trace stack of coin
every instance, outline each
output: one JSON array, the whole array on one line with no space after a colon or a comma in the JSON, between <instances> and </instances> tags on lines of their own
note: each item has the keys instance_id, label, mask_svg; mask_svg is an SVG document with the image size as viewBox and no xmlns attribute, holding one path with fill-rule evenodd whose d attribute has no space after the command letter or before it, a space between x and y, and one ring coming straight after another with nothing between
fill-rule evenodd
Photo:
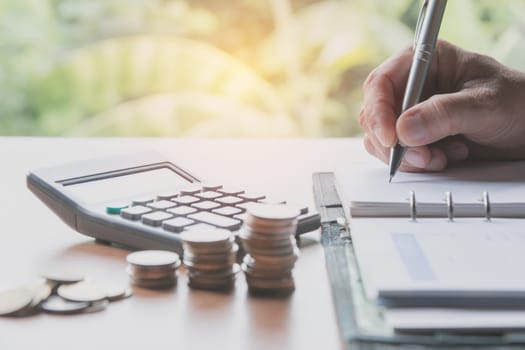
<instances>
[{"instance_id":1,"label":"stack of coin","mask_svg":"<svg viewBox=\"0 0 525 350\"><path fill-rule=\"evenodd\" d=\"M260 204L248 207L245 223L239 234L243 248L246 253L241 267L245 274L249 289L253 293L273 293L286 294L293 291L295 287L292 271L299 255L299 251L294 237L297 227L297 217L301 214L297 208L284 205L268 205Z\"/></svg>"},{"instance_id":2,"label":"stack of coin","mask_svg":"<svg viewBox=\"0 0 525 350\"><path fill-rule=\"evenodd\" d=\"M191 288L213 290L228 290L234 287L236 274L241 270L236 262L236 257L239 249L238 245L234 243L234 238L230 231L222 229L208 228L199 229L184 231L181 235L184 251L184 259L183 261L188 273L188 284Z\"/></svg>"},{"instance_id":3,"label":"stack of coin","mask_svg":"<svg viewBox=\"0 0 525 350\"><path fill-rule=\"evenodd\" d=\"M38 280L34 283L0 292L0 316L22 317L35 315L42 311L57 314L74 314L101 311L107 307L109 301L115 301L129 297L132 293L128 287L108 287L85 281L84 276L74 273L55 270L42 274L43 279Z\"/></svg>"},{"instance_id":4,"label":"stack of coin","mask_svg":"<svg viewBox=\"0 0 525 350\"><path fill-rule=\"evenodd\" d=\"M132 253L127 256L127 266L126 270L133 285L145 288L154 289L166 289L175 287L177 283L177 270L181 264L181 260L178 254L170 251L156 250L146 250Z\"/></svg>"}]
</instances>

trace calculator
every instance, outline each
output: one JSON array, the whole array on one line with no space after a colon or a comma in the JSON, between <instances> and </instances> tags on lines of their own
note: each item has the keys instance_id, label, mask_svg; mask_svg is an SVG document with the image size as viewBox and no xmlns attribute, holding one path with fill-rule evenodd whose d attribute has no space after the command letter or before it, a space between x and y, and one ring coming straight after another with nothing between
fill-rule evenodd
<instances>
[{"instance_id":1,"label":"calculator","mask_svg":"<svg viewBox=\"0 0 525 350\"><path fill-rule=\"evenodd\" d=\"M137 249L159 249L170 250L182 253L180 233L187 230L194 230L197 235L200 228L221 228L236 232L241 228L248 207L254 203L281 204L292 205L281 200L273 200L265 195L212 183L203 182L187 170L174 164L159 153L145 152L129 155L101 158L30 171L26 178L28 188L57 215L72 228L81 233L93 237L102 242L118 244ZM315 230L320 227L320 215L306 206L296 205L302 214L298 217L297 235Z\"/></svg>"}]
</instances>

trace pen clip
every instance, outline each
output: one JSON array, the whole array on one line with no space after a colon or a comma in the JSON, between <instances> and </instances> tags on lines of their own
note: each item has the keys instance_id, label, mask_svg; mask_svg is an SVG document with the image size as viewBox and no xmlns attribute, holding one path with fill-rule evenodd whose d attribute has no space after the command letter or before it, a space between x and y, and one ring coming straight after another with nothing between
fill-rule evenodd
<instances>
[{"instance_id":1,"label":"pen clip","mask_svg":"<svg viewBox=\"0 0 525 350\"><path fill-rule=\"evenodd\" d=\"M420 9L416 26L414 40L413 44L413 48L415 49L419 40L420 35L423 23L425 19L427 11L429 0L424 0L422 4Z\"/></svg>"}]
</instances>

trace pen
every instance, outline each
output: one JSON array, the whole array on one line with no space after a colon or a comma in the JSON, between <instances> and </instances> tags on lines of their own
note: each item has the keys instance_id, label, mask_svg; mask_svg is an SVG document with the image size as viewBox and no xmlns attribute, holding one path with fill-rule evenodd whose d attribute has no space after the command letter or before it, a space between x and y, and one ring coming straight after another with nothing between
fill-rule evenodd
<instances>
[{"instance_id":1,"label":"pen","mask_svg":"<svg viewBox=\"0 0 525 350\"><path fill-rule=\"evenodd\" d=\"M416 27L413 48L413 57L402 106L402 113L419 102L425 81L428 73L442 20L446 4L446 0L424 0L421 7ZM397 141L395 146L391 149L389 167L389 182L391 182L399 167L406 151L406 147Z\"/></svg>"}]
</instances>

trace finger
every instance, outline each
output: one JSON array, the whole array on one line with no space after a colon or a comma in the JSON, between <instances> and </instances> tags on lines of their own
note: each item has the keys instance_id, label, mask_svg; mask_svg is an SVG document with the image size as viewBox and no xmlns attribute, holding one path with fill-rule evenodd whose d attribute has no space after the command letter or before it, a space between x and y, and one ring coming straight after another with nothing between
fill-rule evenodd
<instances>
[{"instance_id":1,"label":"finger","mask_svg":"<svg viewBox=\"0 0 525 350\"><path fill-rule=\"evenodd\" d=\"M453 135L469 132L478 128L481 121L479 117L485 113L476 110L479 103L475 101L474 94L466 92L449 94L436 95L427 100L420 103L409 109L398 118L396 126L397 134L402 143L411 147L427 145Z\"/></svg>"},{"instance_id":2,"label":"finger","mask_svg":"<svg viewBox=\"0 0 525 350\"><path fill-rule=\"evenodd\" d=\"M375 137L369 134L366 134L363 141L364 143L365 149L366 149L368 153L374 156L382 161L387 164L388 164L389 160L389 158L386 153L382 150L383 146L378 147L376 144L379 143L375 138Z\"/></svg>"},{"instance_id":3,"label":"finger","mask_svg":"<svg viewBox=\"0 0 525 350\"><path fill-rule=\"evenodd\" d=\"M412 56L412 51L409 49L401 51L401 53L389 59L377 68L369 75L364 84L364 108L360 122L362 127L369 133L373 133L384 147L390 147L396 142L395 127L395 122L400 109L399 105L400 95L404 90Z\"/></svg>"},{"instance_id":4,"label":"finger","mask_svg":"<svg viewBox=\"0 0 525 350\"><path fill-rule=\"evenodd\" d=\"M431 159L429 163L425 168L426 171L435 172L441 171L445 169L447 167L448 161L447 157L443 151L437 147L436 146L432 146L428 149L430 149L431 155Z\"/></svg>"},{"instance_id":5,"label":"finger","mask_svg":"<svg viewBox=\"0 0 525 350\"><path fill-rule=\"evenodd\" d=\"M438 148L444 153L447 158L447 164L455 164L463 162L469 157L470 152L468 146L463 141L455 139L445 139L434 145Z\"/></svg>"}]
</instances>

